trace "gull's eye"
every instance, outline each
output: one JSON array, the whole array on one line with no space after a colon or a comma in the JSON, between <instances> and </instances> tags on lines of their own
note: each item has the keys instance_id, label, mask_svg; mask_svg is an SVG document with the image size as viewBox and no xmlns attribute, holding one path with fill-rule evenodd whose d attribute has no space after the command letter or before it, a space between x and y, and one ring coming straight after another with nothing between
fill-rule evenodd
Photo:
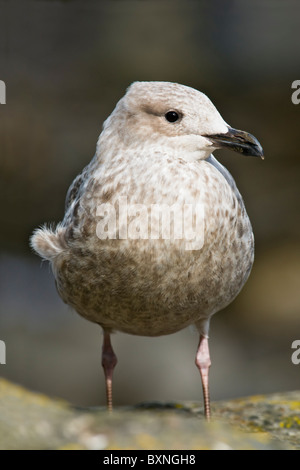
<instances>
[{"instance_id":1,"label":"gull's eye","mask_svg":"<svg viewBox=\"0 0 300 470\"><path fill-rule=\"evenodd\" d=\"M167 121L172 123L177 121L179 118L179 114L175 111L170 111L165 114L165 117Z\"/></svg>"}]
</instances>

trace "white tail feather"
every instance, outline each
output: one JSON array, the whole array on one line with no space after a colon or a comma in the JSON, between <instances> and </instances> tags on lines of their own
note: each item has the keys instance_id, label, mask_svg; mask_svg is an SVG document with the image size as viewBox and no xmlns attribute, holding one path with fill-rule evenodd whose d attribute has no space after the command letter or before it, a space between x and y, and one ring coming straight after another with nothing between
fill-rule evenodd
<instances>
[{"instance_id":1,"label":"white tail feather","mask_svg":"<svg viewBox=\"0 0 300 470\"><path fill-rule=\"evenodd\" d=\"M55 258L66 249L66 246L64 236L65 230L59 224L55 230L55 231L45 226L41 228L35 230L30 240L31 247L35 250L34 251L44 259L51 261Z\"/></svg>"}]
</instances>

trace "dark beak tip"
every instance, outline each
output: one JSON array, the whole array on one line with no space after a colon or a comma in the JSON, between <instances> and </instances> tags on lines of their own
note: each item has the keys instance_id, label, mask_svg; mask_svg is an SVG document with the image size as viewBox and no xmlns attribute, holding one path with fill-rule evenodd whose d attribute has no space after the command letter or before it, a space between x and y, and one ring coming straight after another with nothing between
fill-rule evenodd
<instances>
[{"instance_id":1,"label":"dark beak tip","mask_svg":"<svg viewBox=\"0 0 300 470\"><path fill-rule=\"evenodd\" d=\"M259 157L262 159L264 159L264 154L263 149L260 144L256 144L252 147L250 144L249 148L245 148L245 152L241 152L248 156L252 156Z\"/></svg>"},{"instance_id":2,"label":"dark beak tip","mask_svg":"<svg viewBox=\"0 0 300 470\"><path fill-rule=\"evenodd\" d=\"M263 161L264 157L264 152L262 147L256 138L252 136L250 137L253 137L254 141L253 147L252 147L250 142L249 149L249 154L251 157L251 148L253 149L253 153L252 155L255 156L260 157Z\"/></svg>"},{"instance_id":3,"label":"dark beak tip","mask_svg":"<svg viewBox=\"0 0 300 470\"><path fill-rule=\"evenodd\" d=\"M255 156L260 157L264 159L263 149L258 140L251 134L247 132L231 128L229 128L227 133L222 134L208 135L209 140L218 148L226 147L232 150L240 153L246 156Z\"/></svg>"}]
</instances>

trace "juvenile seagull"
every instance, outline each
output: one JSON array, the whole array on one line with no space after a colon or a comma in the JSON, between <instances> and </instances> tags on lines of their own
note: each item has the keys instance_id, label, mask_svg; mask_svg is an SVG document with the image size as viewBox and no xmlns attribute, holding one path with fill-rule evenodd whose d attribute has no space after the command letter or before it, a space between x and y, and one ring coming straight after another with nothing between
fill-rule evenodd
<instances>
[{"instance_id":1,"label":"juvenile seagull","mask_svg":"<svg viewBox=\"0 0 300 470\"><path fill-rule=\"evenodd\" d=\"M225 146L244 155L263 157L263 150L256 138L249 133L231 128L223 119L207 96L197 90L176 83L162 82L134 82L104 124L97 144L94 158L73 182L67 193L64 219L55 229L44 227L36 230L31 239L31 246L41 257L50 261L60 296L82 316L102 327L104 334L102 361L105 375L108 409L112 410L112 376L117 360L110 342L110 335L115 330L135 335L152 336L171 334L193 324L198 328L200 338L196 358L196 364L201 374L206 418L210 419L210 406L208 372L211 365L208 344L209 323L212 315L226 306L236 297L248 278L254 260L254 240L251 225L241 196L230 173L211 154L215 150ZM183 213L173 210L187 207L200 208L187 223L189 230L196 226L196 238L190 236L191 231L176 233L174 228ZM169 219L170 229L166 236L162 221L168 208L172 209Z\"/></svg>"}]
</instances>

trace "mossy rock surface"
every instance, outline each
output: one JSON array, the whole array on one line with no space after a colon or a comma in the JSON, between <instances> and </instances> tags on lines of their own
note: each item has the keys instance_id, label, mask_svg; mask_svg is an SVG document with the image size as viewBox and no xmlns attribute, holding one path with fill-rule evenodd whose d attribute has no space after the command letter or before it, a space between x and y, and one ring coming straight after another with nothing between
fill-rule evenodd
<instances>
[{"instance_id":1,"label":"mossy rock surface","mask_svg":"<svg viewBox=\"0 0 300 470\"><path fill-rule=\"evenodd\" d=\"M205 449L209 450L226 449L251 449L255 450L274 449L300 449L300 391L253 397L212 403L213 420L210 424L204 420L202 406L195 403L148 403L130 407L117 408L111 415L103 408L77 408L66 402L27 390L0 378L0 449L63 449L67 450L78 449L97 449L101 450L132 449L158 450L165 449Z\"/></svg>"}]
</instances>

